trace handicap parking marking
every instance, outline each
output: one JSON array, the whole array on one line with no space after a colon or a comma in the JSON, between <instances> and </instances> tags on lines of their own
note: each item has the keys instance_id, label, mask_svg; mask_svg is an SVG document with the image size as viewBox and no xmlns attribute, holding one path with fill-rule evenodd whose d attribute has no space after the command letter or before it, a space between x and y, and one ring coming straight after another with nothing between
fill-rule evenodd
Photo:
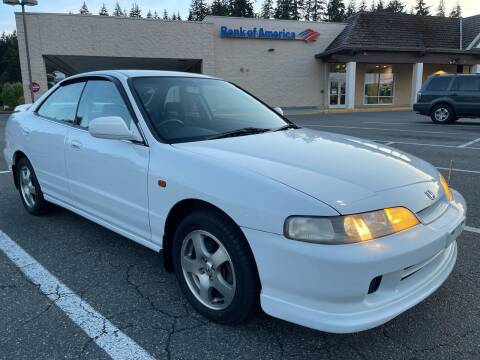
<instances>
[{"instance_id":1,"label":"handicap parking marking","mask_svg":"<svg viewBox=\"0 0 480 360\"><path fill-rule=\"evenodd\" d=\"M61 310L77 325L102 349L114 360L154 360L154 358L101 314L54 276L14 241L0 230L0 249L18 268L31 282Z\"/></svg>"}]
</instances>

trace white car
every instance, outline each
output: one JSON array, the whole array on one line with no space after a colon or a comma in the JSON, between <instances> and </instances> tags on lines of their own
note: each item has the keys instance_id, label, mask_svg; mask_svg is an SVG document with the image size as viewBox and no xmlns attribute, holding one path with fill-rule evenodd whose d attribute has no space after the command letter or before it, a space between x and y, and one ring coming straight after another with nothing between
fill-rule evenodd
<instances>
[{"instance_id":1,"label":"white car","mask_svg":"<svg viewBox=\"0 0 480 360\"><path fill-rule=\"evenodd\" d=\"M259 303L266 313L285 320L323 331L342 333L365 330L382 324L418 303L433 292L447 279L455 264L457 253L456 239L465 227L466 206L463 197L450 187L433 166L413 156L385 146L351 137L299 128L257 99L230 83L203 75L170 72L129 70L86 73L63 80L32 105L13 114L6 125L6 146L4 154L26 210L33 215L43 214L53 202L158 252L162 249L165 266L175 273L187 300L205 317L223 323L236 324L253 315Z\"/></svg>"}]
</instances>

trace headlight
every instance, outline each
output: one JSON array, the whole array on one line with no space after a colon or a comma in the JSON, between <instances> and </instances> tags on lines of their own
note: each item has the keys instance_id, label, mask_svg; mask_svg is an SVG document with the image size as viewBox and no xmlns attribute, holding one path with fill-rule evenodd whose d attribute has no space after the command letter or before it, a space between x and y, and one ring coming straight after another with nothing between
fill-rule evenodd
<instances>
[{"instance_id":1,"label":"headlight","mask_svg":"<svg viewBox=\"0 0 480 360\"><path fill-rule=\"evenodd\" d=\"M450 201L452 200L452 195L451 191L447 182L443 176L443 175L439 173L440 178L440 182L446 196L449 202Z\"/></svg>"},{"instance_id":2,"label":"headlight","mask_svg":"<svg viewBox=\"0 0 480 360\"><path fill-rule=\"evenodd\" d=\"M419 221L413 213L404 207L395 207L376 211L345 216L329 217L320 217L292 216L286 219L284 226L284 233L287 238L308 242L327 244L346 244L360 242L378 238L405 230L419 224Z\"/></svg>"}]
</instances>

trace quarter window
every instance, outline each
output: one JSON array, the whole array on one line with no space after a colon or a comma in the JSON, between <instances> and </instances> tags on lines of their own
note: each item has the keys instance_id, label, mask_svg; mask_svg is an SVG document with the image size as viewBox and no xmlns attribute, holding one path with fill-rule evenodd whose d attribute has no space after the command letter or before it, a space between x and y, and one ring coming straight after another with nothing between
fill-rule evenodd
<instances>
[{"instance_id":1,"label":"quarter window","mask_svg":"<svg viewBox=\"0 0 480 360\"><path fill-rule=\"evenodd\" d=\"M73 123L74 121L78 102L85 84L84 82L79 82L59 87L54 93L49 96L37 111L38 114L44 117L57 120Z\"/></svg>"},{"instance_id":2,"label":"quarter window","mask_svg":"<svg viewBox=\"0 0 480 360\"><path fill-rule=\"evenodd\" d=\"M89 80L83 93L78 109L76 122L82 127L87 128L92 120L99 117L117 116L123 119L130 129L132 118L126 105L116 87L113 83L107 80Z\"/></svg>"},{"instance_id":3,"label":"quarter window","mask_svg":"<svg viewBox=\"0 0 480 360\"><path fill-rule=\"evenodd\" d=\"M448 88L451 81L451 77L437 77L431 79L427 87L427 90L432 91L446 91Z\"/></svg>"}]
</instances>

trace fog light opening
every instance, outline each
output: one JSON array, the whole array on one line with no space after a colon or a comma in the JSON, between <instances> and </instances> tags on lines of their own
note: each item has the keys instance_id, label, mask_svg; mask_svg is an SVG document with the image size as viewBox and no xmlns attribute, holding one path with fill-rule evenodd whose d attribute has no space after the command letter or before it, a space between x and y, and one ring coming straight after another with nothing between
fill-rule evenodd
<instances>
[{"instance_id":1,"label":"fog light opening","mask_svg":"<svg viewBox=\"0 0 480 360\"><path fill-rule=\"evenodd\" d=\"M368 291L368 294L371 294L377 291L381 283L382 277L383 276L378 276L371 280Z\"/></svg>"}]
</instances>

